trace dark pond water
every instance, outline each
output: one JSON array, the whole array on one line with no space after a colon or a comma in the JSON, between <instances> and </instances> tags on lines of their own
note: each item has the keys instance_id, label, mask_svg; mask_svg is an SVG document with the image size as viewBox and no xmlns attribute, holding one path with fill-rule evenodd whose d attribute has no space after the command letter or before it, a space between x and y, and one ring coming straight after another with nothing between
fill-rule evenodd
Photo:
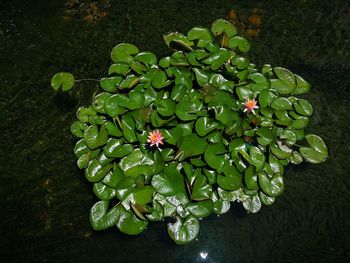
<instances>
[{"instance_id":1,"label":"dark pond water","mask_svg":"<svg viewBox=\"0 0 350 263\"><path fill-rule=\"evenodd\" d=\"M0 139L0 198L1 202L0 223L0 259L4 262L344 262L350 255L350 148L349 143L350 63L350 7L347 1L318 1L314 0L278 1L211 1L163 1L112 1L105 18L95 23L80 20L76 14L71 20L64 19L66 12L63 0L42 0L4 1L0 0ZM235 9L244 17L256 6L263 10L263 20L259 36L254 39L250 58L258 65L269 63L289 68L313 84L312 92L306 97L313 103L315 111L309 130L323 137L330 150L330 160L320 165L289 166L285 175L286 191L272 207L264 207L257 215L246 214L238 204L221 217L213 216L201 222L201 231L198 241L186 246L175 246L167 236L165 223L152 223L141 236L130 237L120 233L116 228L101 232L92 232L88 219L89 209L96 200L83 174L76 166L72 150L75 142L70 133L70 124L75 118L75 111L78 106L89 103L89 98L96 88L93 84L82 84L74 95L55 95L49 84L51 76L57 71L69 71L80 77L103 77L108 69L110 48L121 42L132 42L144 50L151 50L160 56L168 53L161 34L172 31L186 32L195 25L209 26L216 18L226 18L228 10Z\"/></svg>"}]
</instances>

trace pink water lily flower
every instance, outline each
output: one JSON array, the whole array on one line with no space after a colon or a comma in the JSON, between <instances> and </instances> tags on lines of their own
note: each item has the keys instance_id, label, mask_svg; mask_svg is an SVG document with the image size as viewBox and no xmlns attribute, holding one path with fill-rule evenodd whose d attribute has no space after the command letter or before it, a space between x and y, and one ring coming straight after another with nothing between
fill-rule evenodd
<instances>
[{"instance_id":1,"label":"pink water lily flower","mask_svg":"<svg viewBox=\"0 0 350 263\"><path fill-rule=\"evenodd\" d=\"M161 133L157 130L150 132L148 138L147 142L149 142L151 147L155 145L157 146L155 147L159 147L159 144L163 144L163 140L164 138Z\"/></svg>"},{"instance_id":2,"label":"pink water lily flower","mask_svg":"<svg viewBox=\"0 0 350 263\"><path fill-rule=\"evenodd\" d=\"M250 113L248 112L253 112L254 115L255 113L254 109L259 109L259 106L257 106L257 101L254 99L247 99L243 104L245 107L244 112Z\"/></svg>"}]
</instances>

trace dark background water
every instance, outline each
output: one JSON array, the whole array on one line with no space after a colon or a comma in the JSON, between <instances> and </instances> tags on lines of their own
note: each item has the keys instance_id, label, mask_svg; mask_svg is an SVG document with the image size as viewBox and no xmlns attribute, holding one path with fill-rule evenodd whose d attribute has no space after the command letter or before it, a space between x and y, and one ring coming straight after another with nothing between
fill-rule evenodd
<instances>
[{"instance_id":1,"label":"dark background water","mask_svg":"<svg viewBox=\"0 0 350 263\"><path fill-rule=\"evenodd\" d=\"M283 1L199 1L154 1L113 1L106 18L96 23L90 23L75 19L64 21L65 9L63 0L0 1L0 174L1 178L0 191L0 259L4 262L273 262L345 262L350 255L350 157L349 137L350 67L350 7L348 1L329 1L305 0ZM307 97L313 104L315 111L309 130L323 137L330 150L330 160L320 165L305 164L288 168L285 175L286 191L272 207L264 207L257 215L246 214L239 204L220 217L213 216L201 222L201 231L198 241L186 246L175 246L167 236L165 223L151 223L146 231L137 237L128 237L114 228L99 233L91 230L88 218L89 209L96 200L82 172L77 168L72 150L75 142L70 132L70 124L75 118L75 110L80 105L88 105L90 97L97 87L92 83L80 84L72 95L55 95L49 84L51 76L58 71L70 71L80 78L105 76L110 63L109 54L111 48L121 42L130 42L145 50L150 50L161 56L168 52L162 40L162 33L176 30L185 33L195 25L210 26L215 19L225 18L229 10L234 9L247 16L252 8L258 6L264 11L263 22L259 36L253 42L250 57L257 65L268 63L289 68L313 84L313 89ZM205 260L200 257L201 252L209 254Z\"/></svg>"}]
</instances>

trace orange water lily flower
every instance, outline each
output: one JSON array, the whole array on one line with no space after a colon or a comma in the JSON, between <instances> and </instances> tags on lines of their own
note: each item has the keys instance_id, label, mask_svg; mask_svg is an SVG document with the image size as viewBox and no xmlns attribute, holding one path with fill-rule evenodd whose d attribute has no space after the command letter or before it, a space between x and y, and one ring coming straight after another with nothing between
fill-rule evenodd
<instances>
[{"instance_id":1,"label":"orange water lily flower","mask_svg":"<svg viewBox=\"0 0 350 263\"><path fill-rule=\"evenodd\" d=\"M244 112L250 113L248 112L253 112L254 115L255 113L254 109L258 109L260 107L258 106L257 105L257 101L254 99L247 99L243 104L245 107Z\"/></svg>"},{"instance_id":2,"label":"orange water lily flower","mask_svg":"<svg viewBox=\"0 0 350 263\"><path fill-rule=\"evenodd\" d=\"M155 147L159 147L159 144L163 144L163 140L164 138L161 133L157 130L150 132L148 138L147 142L149 142L151 147L155 145L157 146Z\"/></svg>"}]
</instances>

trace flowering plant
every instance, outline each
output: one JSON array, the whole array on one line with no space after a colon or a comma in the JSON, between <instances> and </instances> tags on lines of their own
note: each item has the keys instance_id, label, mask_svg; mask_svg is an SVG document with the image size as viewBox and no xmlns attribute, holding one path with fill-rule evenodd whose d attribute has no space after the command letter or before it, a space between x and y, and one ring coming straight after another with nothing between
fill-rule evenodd
<instances>
[{"instance_id":1,"label":"flowering plant","mask_svg":"<svg viewBox=\"0 0 350 263\"><path fill-rule=\"evenodd\" d=\"M171 55L158 59L152 52L141 52L132 44L122 43L112 48L111 57L113 62L108 71L109 76L100 80L100 85L103 91L95 96L90 107L80 107L77 111L78 120L71 125L71 132L80 139L74 149L79 169L84 169L86 179L93 184L93 191L99 200L90 210L90 219L93 229L100 231L116 225L122 233L136 235L146 229L149 221L160 221L166 218L173 218L168 224L168 234L178 244L186 244L196 239L199 233L199 219L213 214L224 214L229 210L231 202L239 201L248 212L257 213L263 205L270 206L284 190L284 167L290 163L297 164L302 162L319 163L325 161L328 156L328 150L322 139L316 135L304 133L314 109L307 100L295 97L309 91L310 85L301 77L284 68L264 65L260 73L244 54L251 48L248 40L238 35L234 25L221 19L214 22L210 29L196 26L185 35L176 32L165 35L164 40L169 47L175 50ZM60 72L52 78L52 88L68 90L77 82L70 73Z\"/></svg>"}]
</instances>

